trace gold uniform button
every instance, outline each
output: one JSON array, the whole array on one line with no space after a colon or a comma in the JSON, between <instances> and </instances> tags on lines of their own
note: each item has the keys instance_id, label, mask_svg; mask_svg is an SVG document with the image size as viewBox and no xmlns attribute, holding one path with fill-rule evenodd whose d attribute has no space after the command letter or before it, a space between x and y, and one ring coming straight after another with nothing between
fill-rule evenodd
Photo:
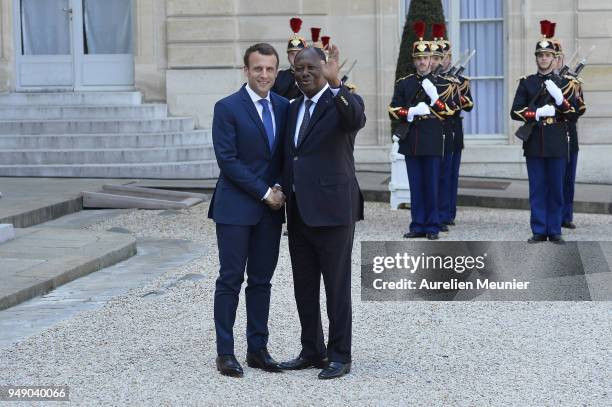
<instances>
[{"instance_id":1,"label":"gold uniform button","mask_svg":"<svg viewBox=\"0 0 612 407\"><path fill-rule=\"evenodd\" d=\"M548 117L546 120L547 125L548 124L552 124L553 123L553 119L552 117Z\"/></svg>"}]
</instances>

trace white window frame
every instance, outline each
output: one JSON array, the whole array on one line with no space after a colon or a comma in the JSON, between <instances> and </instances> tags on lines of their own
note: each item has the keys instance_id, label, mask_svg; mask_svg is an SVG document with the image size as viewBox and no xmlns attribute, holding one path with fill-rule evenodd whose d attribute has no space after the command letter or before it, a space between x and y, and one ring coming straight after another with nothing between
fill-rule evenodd
<instances>
[{"instance_id":1,"label":"white window frame","mask_svg":"<svg viewBox=\"0 0 612 407\"><path fill-rule=\"evenodd\" d=\"M503 7L502 11L503 15L499 18L465 19L460 19L460 0L449 0L450 7L449 11L444 9L448 36L452 43L455 59L463 52L460 35L460 26L462 22L501 22L504 42L503 63L503 76L482 76L476 77L470 76L471 81L475 81L489 79L502 79L502 98L501 103L502 111L499 116L501 133L487 134L477 133L465 134L466 141L472 141L480 143L501 144L507 144L508 119L506 120L507 112L509 107L507 95L508 89L508 71L509 67L508 58L508 25L505 18L508 14L508 6L507 1L502 1ZM400 11L399 15L400 23L400 41L405 22L406 14L409 10L410 0L400 0ZM475 99L475 105L479 101Z\"/></svg>"}]
</instances>

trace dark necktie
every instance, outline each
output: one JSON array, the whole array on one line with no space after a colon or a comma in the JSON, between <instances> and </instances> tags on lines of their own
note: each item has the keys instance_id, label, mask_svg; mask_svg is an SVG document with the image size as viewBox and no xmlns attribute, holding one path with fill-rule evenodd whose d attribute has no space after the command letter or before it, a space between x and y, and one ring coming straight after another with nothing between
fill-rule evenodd
<instances>
[{"instance_id":1,"label":"dark necktie","mask_svg":"<svg viewBox=\"0 0 612 407\"><path fill-rule=\"evenodd\" d=\"M311 100L306 100L305 103L305 108L303 118L298 134L298 138L296 146L300 144L302 140L305 135L311 117L310 116L310 108L314 102Z\"/></svg>"},{"instance_id":2,"label":"dark necktie","mask_svg":"<svg viewBox=\"0 0 612 407\"><path fill-rule=\"evenodd\" d=\"M274 141L274 129L273 125L272 116L269 108L267 99L260 99L259 102L263 108L262 113L262 119L263 123L267 136L269 144L271 150L273 149Z\"/></svg>"}]
</instances>

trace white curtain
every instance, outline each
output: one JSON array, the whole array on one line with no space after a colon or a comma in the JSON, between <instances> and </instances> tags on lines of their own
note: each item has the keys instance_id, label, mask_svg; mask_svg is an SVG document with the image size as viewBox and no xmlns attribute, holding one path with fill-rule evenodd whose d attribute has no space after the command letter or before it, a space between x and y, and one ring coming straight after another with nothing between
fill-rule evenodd
<instances>
[{"instance_id":1,"label":"white curtain","mask_svg":"<svg viewBox=\"0 0 612 407\"><path fill-rule=\"evenodd\" d=\"M86 43L86 49L88 54L132 54L132 0L83 0L84 24Z\"/></svg>"},{"instance_id":2,"label":"white curtain","mask_svg":"<svg viewBox=\"0 0 612 407\"><path fill-rule=\"evenodd\" d=\"M69 13L61 9L69 9L69 0L21 0L21 16L23 51L23 55L66 55L71 53L70 28Z\"/></svg>"},{"instance_id":3,"label":"white curtain","mask_svg":"<svg viewBox=\"0 0 612 407\"><path fill-rule=\"evenodd\" d=\"M474 108L471 113L464 115L465 134L500 134L504 132L503 125L508 114L502 109L504 100L503 83L504 68L503 5L502 0L461 0L460 7L460 31L462 48L477 48L477 53L471 61L466 72L467 77L472 77L472 93L475 103Z\"/></svg>"}]
</instances>

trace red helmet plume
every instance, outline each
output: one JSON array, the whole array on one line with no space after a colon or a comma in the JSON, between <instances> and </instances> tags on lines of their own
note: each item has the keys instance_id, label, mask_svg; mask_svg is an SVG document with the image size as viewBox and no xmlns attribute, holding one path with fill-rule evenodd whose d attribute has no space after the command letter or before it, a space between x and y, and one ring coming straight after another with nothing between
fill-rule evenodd
<instances>
[{"instance_id":1,"label":"red helmet plume","mask_svg":"<svg viewBox=\"0 0 612 407\"><path fill-rule=\"evenodd\" d=\"M296 17L297 18L291 18L290 21L290 26L293 32L297 34L300 30L302 25L302 21L301 19Z\"/></svg>"},{"instance_id":2,"label":"red helmet plume","mask_svg":"<svg viewBox=\"0 0 612 407\"><path fill-rule=\"evenodd\" d=\"M414 33L416 34L417 38L421 39L424 38L425 30L425 23L422 21L416 21L413 26Z\"/></svg>"},{"instance_id":3,"label":"red helmet plume","mask_svg":"<svg viewBox=\"0 0 612 407\"><path fill-rule=\"evenodd\" d=\"M543 37L547 38L549 33L551 22L548 20L541 20L540 23L541 33Z\"/></svg>"},{"instance_id":4,"label":"red helmet plume","mask_svg":"<svg viewBox=\"0 0 612 407\"><path fill-rule=\"evenodd\" d=\"M319 41L319 37L321 29L321 28L316 27L312 27L311 30L312 42L315 43Z\"/></svg>"},{"instance_id":5,"label":"red helmet plume","mask_svg":"<svg viewBox=\"0 0 612 407\"><path fill-rule=\"evenodd\" d=\"M433 37L439 39L443 39L445 34L445 25L442 23L434 23L432 29Z\"/></svg>"}]
</instances>

